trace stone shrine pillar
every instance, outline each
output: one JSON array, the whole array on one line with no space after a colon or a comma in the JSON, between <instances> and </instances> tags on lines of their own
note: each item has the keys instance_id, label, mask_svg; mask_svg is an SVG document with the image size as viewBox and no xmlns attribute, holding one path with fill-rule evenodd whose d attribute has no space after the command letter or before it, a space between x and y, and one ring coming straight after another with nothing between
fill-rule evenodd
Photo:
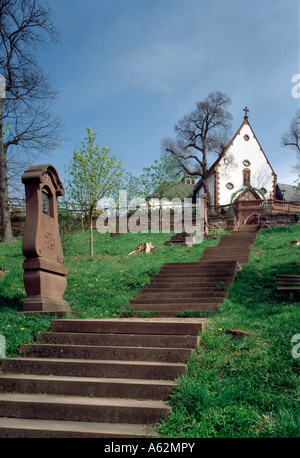
<instances>
[{"instance_id":1,"label":"stone shrine pillar","mask_svg":"<svg viewBox=\"0 0 300 458\"><path fill-rule=\"evenodd\" d=\"M25 258L23 265L24 273L23 277L26 291L26 297L23 304L23 311L44 312L70 311L70 305L62 298L67 284L66 277L68 270L62 265L63 253L59 232L57 206L57 197L66 194L56 170L51 164L31 166L21 178L25 186L26 202L26 216L22 247Z\"/></svg>"}]
</instances>

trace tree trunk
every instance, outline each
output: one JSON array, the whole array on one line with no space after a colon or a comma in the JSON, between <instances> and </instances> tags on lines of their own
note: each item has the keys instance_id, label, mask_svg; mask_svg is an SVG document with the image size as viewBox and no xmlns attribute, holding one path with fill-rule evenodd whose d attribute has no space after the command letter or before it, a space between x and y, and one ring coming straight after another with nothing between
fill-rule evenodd
<instances>
[{"instance_id":1,"label":"tree trunk","mask_svg":"<svg viewBox=\"0 0 300 458\"><path fill-rule=\"evenodd\" d=\"M89 216L90 220L90 256L92 256L92 258L94 254L93 251L93 216L93 210L91 207Z\"/></svg>"},{"instance_id":2,"label":"tree trunk","mask_svg":"<svg viewBox=\"0 0 300 458\"><path fill-rule=\"evenodd\" d=\"M9 209L8 200L7 168L6 153L6 149L3 143L3 131L2 108L2 104L0 101L0 205L1 213L2 235L2 242L10 242L13 238Z\"/></svg>"},{"instance_id":3,"label":"tree trunk","mask_svg":"<svg viewBox=\"0 0 300 458\"><path fill-rule=\"evenodd\" d=\"M209 186L206 179L203 179L203 186L204 190L207 195L207 204L208 210L213 204L213 196Z\"/></svg>"}]
</instances>

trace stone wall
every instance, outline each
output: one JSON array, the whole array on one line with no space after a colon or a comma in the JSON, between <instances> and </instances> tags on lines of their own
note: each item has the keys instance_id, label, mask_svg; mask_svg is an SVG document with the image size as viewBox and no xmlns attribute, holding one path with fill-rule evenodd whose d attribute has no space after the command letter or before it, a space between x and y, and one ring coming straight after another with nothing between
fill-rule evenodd
<instances>
[{"instance_id":1,"label":"stone wall","mask_svg":"<svg viewBox=\"0 0 300 458\"><path fill-rule=\"evenodd\" d=\"M279 226L292 225L299 224L299 222L297 218L297 215L291 214L292 215L284 214L275 214L271 215L261 215L260 218L260 229L277 227Z\"/></svg>"},{"instance_id":2,"label":"stone wall","mask_svg":"<svg viewBox=\"0 0 300 458\"><path fill-rule=\"evenodd\" d=\"M232 231L237 229L236 222L236 218L232 216L208 216L208 221L209 231L223 230L224 231Z\"/></svg>"}]
</instances>

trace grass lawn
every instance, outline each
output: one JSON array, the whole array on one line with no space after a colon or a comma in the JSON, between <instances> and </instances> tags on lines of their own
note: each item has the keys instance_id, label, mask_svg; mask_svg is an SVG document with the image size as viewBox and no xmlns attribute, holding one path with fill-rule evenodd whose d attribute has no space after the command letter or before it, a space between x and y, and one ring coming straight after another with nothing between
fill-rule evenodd
<instances>
[{"instance_id":1,"label":"grass lawn","mask_svg":"<svg viewBox=\"0 0 300 458\"><path fill-rule=\"evenodd\" d=\"M300 437L299 382L299 359L292 356L292 337L300 333L300 321L299 302L291 301L288 294L276 292L275 273L299 273L299 248L290 242L300 238L300 226L292 226L260 231L250 257L250 262L239 271L235 283L231 286L228 297L216 313L211 314L211 323L201 335L200 346L189 361L187 373L179 378L179 386L170 399L173 411L159 426L160 437L218 438L245 437ZM196 261L202 254L204 247L217 244L218 240L205 241L193 247L165 247L164 242L170 239L170 234L125 234L119 238L95 233L94 259L88 255L89 247L88 233L78 233L69 239L64 249L65 258L63 264L69 269L68 282L65 297L73 311L82 311L81 318L100 318L129 315L130 311L124 308L134 294L146 285L164 262ZM23 280L21 239L9 244L0 244L0 265L4 270L4 276L0 278L0 333L6 337L6 356L18 355L20 343L33 342L38 330L50 330L51 318L44 316L28 316L14 313L22 310L22 301L25 296ZM148 254L128 255L139 242L150 241L158 251ZM250 333L241 339L235 339L229 336L228 329L241 329Z\"/></svg>"}]
</instances>

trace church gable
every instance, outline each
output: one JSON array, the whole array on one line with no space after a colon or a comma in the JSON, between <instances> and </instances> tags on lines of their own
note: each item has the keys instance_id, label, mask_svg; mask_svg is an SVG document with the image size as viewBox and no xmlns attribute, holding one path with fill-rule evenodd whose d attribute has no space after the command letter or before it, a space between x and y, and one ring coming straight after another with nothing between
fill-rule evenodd
<instances>
[{"instance_id":1,"label":"church gable","mask_svg":"<svg viewBox=\"0 0 300 458\"><path fill-rule=\"evenodd\" d=\"M254 190L249 187L248 187L238 195L234 201L249 201L258 200L262 200L262 196L260 195Z\"/></svg>"},{"instance_id":2,"label":"church gable","mask_svg":"<svg viewBox=\"0 0 300 458\"><path fill-rule=\"evenodd\" d=\"M245 110L246 114L243 122L220 157L211 168L211 174L214 179L214 205L226 205L230 203L232 195L239 190L250 186L262 190L265 194L266 199L275 198L275 194L276 176L270 164L268 159L256 137L254 132L248 121L247 108ZM199 189L201 194L203 191L200 185Z\"/></svg>"}]
</instances>

